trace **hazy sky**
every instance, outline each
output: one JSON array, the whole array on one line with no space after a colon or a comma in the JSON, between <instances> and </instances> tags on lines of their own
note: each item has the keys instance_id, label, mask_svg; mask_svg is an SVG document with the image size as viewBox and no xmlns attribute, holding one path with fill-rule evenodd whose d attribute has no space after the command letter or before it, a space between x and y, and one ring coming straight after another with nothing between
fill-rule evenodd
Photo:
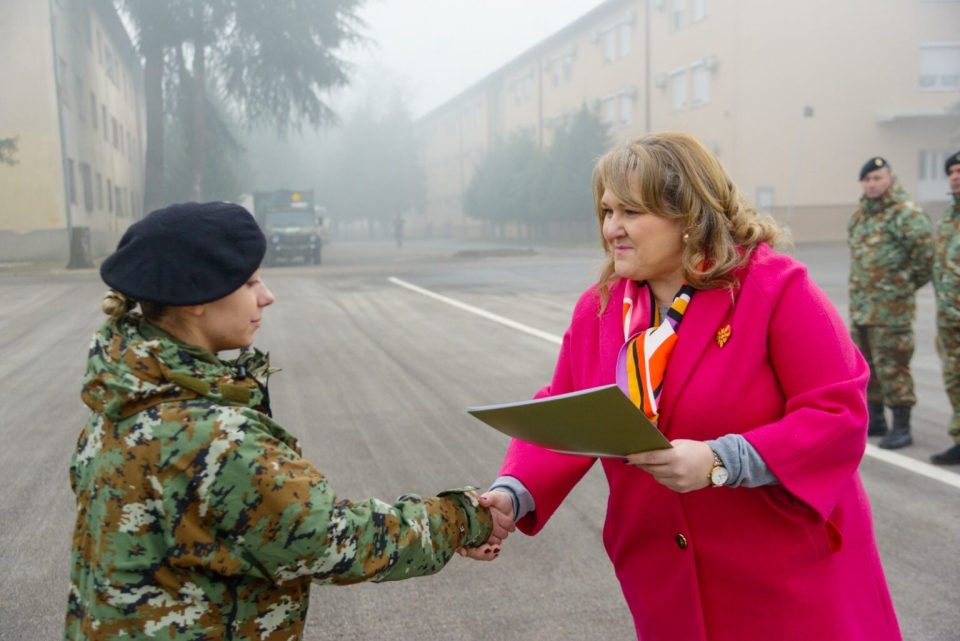
<instances>
[{"instance_id":1,"label":"hazy sky","mask_svg":"<svg viewBox=\"0 0 960 641\"><path fill-rule=\"evenodd\" d=\"M368 35L379 44L353 57L359 67L364 70L388 68L393 78L409 88L408 96L413 116L419 116L444 102L530 47L600 4L604 0L369 0L361 14L368 25Z\"/></svg>"}]
</instances>

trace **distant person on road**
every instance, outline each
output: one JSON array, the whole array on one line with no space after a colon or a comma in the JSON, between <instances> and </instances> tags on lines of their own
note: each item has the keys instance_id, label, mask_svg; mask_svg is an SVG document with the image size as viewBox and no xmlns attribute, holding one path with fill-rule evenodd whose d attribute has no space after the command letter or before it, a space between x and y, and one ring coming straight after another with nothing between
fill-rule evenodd
<instances>
[{"instance_id":1,"label":"distant person on road","mask_svg":"<svg viewBox=\"0 0 960 641\"><path fill-rule=\"evenodd\" d=\"M659 133L614 148L599 159L592 176L597 215L606 261L598 283L580 297L562 344L552 383L536 395L546 397L615 383L670 440L672 448L601 460L610 489L603 539L634 620L638 639L645 641L840 640L889 641L901 638L875 543L869 505L857 471L866 445L865 389L870 372L834 307L799 262L770 248L780 237L776 224L747 205L719 161L703 144L685 133ZM560 454L513 439L498 478L484 496L515 517L522 532L537 534L596 459Z\"/></svg>"},{"instance_id":2,"label":"distant person on road","mask_svg":"<svg viewBox=\"0 0 960 641\"><path fill-rule=\"evenodd\" d=\"M311 581L328 584L399 580L439 572L458 548L507 536L470 488L452 489L430 499L404 494L392 505L374 498L356 502L337 497L325 476L301 455L297 440L272 418L266 381L272 371L265 353L250 348L267 307L275 301L258 270L266 249L265 238L251 215L240 206L222 203L187 203L155 211L130 227L100 271L110 289L102 305L109 318L91 341L81 397L92 410L71 462L70 476L77 503L65 640L177 639L285 641L302 639ZM240 348L239 358L225 361L217 353ZM493 558L496 551L488 546L473 556Z\"/></svg>"},{"instance_id":3,"label":"distant person on road","mask_svg":"<svg viewBox=\"0 0 960 641\"><path fill-rule=\"evenodd\" d=\"M955 444L946 450L931 456L931 461L936 464L947 465L960 465L960 150L946 158L945 167L954 203L945 213L938 227L936 260L933 279L937 302L938 349L941 358L944 384L952 409L948 432Z\"/></svg>"},{"instance_id":4,"label":"distant person on road","mask_svg":"<svg viewBox=\"0 0 960 641\"><path fill-rule=\"evenodd\" d=\"M869 364L871 374L868 388L869 436L882 436L878 446L887 449L898 449L912 444L910 417L916 399L910 365L915 346L912 325L915 315L915 292L932 278L934 247L932 224L926 214L912 202L897 181L885 159L879 156L869 159L861 169L859 176L863 192L859 207L848 222L848 240L851 256L849 283L849 305L852 337ZM885 407L892 408L893 428L888 430L885 414Z\"/></svg>"},{"instance_id":5,"label":"distant person on road","mask_svg":"<svg viewBox=\"0 0 960 641\"><path fill-rule=\"evenodd\" d=\"M404 226L405 222L402 215L397 215L394 220L394 233L396 245L399 248L401 248L403 244L404 230Z\"/></svg>"}]
</instances>

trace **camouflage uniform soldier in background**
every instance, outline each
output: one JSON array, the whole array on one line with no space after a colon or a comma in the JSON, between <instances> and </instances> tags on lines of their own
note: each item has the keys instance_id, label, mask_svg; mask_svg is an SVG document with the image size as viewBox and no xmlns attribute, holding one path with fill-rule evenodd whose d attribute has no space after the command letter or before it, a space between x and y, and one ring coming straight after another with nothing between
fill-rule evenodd
<instances>
[{"instance_id":1,"label":"camouflage uniform soldier in background","mask_svg":"<svg viewBox=\"0 0 960 641\"><path fill-rule=\"evenodd\" d=\"M895 179L886 160L874 156L861 168L860 177L863 194L859 207L848 223L848 240L851 253L850 278L850 308L852 337L870 365L871 376L868 388L869 436L883 436L878 446L889 449L911 445L910 412L916 401L910 363L914 350L912 323L915 315L915 291L931 280L934 246L931 223L925 213L910 201L908 196ZM885 406L892 408L893 428L888 432L884 411Z\"/></svg>"},{"instance_id":2,"label":"camouflage uniform soldier in background","mask_svg":"<svg viewBox=\"0 0 960 641\"><path fill-rule=\"evenodd\" d=\"M944 384L952 409L948 432L956 444L943 452L931 456L931 461L936 464L949 465L960 465L960 150L946 159L945 168L953 198L952 207L947 210L938 227L936 262L934 268L934 284L937 300L938 347L942 363Z\"/></svg>"}]
</instances>

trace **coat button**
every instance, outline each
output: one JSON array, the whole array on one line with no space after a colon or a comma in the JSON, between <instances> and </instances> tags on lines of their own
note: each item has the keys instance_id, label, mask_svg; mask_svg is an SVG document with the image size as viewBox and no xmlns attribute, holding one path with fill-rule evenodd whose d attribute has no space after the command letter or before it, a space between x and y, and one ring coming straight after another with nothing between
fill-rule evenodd
<instances>
[{"instance_id":1,"label":"coat button","mask_svg":"<svg viewBox=\"0 0 960 641\"><path fill-rule=\"evenodd\" d=\"M680 549L686 549L688 545L687 539L682 533L678 533L675 538L677 544Z\"/></svg>"}]
</instances>

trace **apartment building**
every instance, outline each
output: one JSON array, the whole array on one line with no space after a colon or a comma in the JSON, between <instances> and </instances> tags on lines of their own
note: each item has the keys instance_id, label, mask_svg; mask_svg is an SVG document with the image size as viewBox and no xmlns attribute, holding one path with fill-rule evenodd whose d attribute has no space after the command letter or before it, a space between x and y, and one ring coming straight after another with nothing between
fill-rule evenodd
<instances>
[{"instance_id":1,"label":"apartment building","mask_svg":"<svg viewBox=\"0 0 960 641\"><path fill-rule=\"evenodd\" d=\"M5 89L0 105L0 138L16 138L18 149L13 166L0 166L0 262L31 260L79 261L86 255L101 256L111 251L127 226L141 215L144 178L145 122L142 66L125 29L109 0L4 0L0 10L0 82Z\"/></svg>"},{"instance_id":2,"label":"apartment building","mask_svg":"<svg viewBox=\"0 0 960 641\"><path fill-rule=\"evenodd\" d=\"M552 129L585 103L608 124L612 140L625 141L649 131L684 130L697 136L717 153L749 200L790 227L796 240L831 240L845 237L845 224L860 195L857 170L870 155L884 155L907 190L936 218L949 201L942 159L960 145L960 0L866 0L790 2L754 0L609 0L421 118L418 123L428 188L424 219L468 235L480 228L462 216L462 194L486 150L519 129L531 131L542 144L549 144Z\"/></svg>"}]
</instances>

